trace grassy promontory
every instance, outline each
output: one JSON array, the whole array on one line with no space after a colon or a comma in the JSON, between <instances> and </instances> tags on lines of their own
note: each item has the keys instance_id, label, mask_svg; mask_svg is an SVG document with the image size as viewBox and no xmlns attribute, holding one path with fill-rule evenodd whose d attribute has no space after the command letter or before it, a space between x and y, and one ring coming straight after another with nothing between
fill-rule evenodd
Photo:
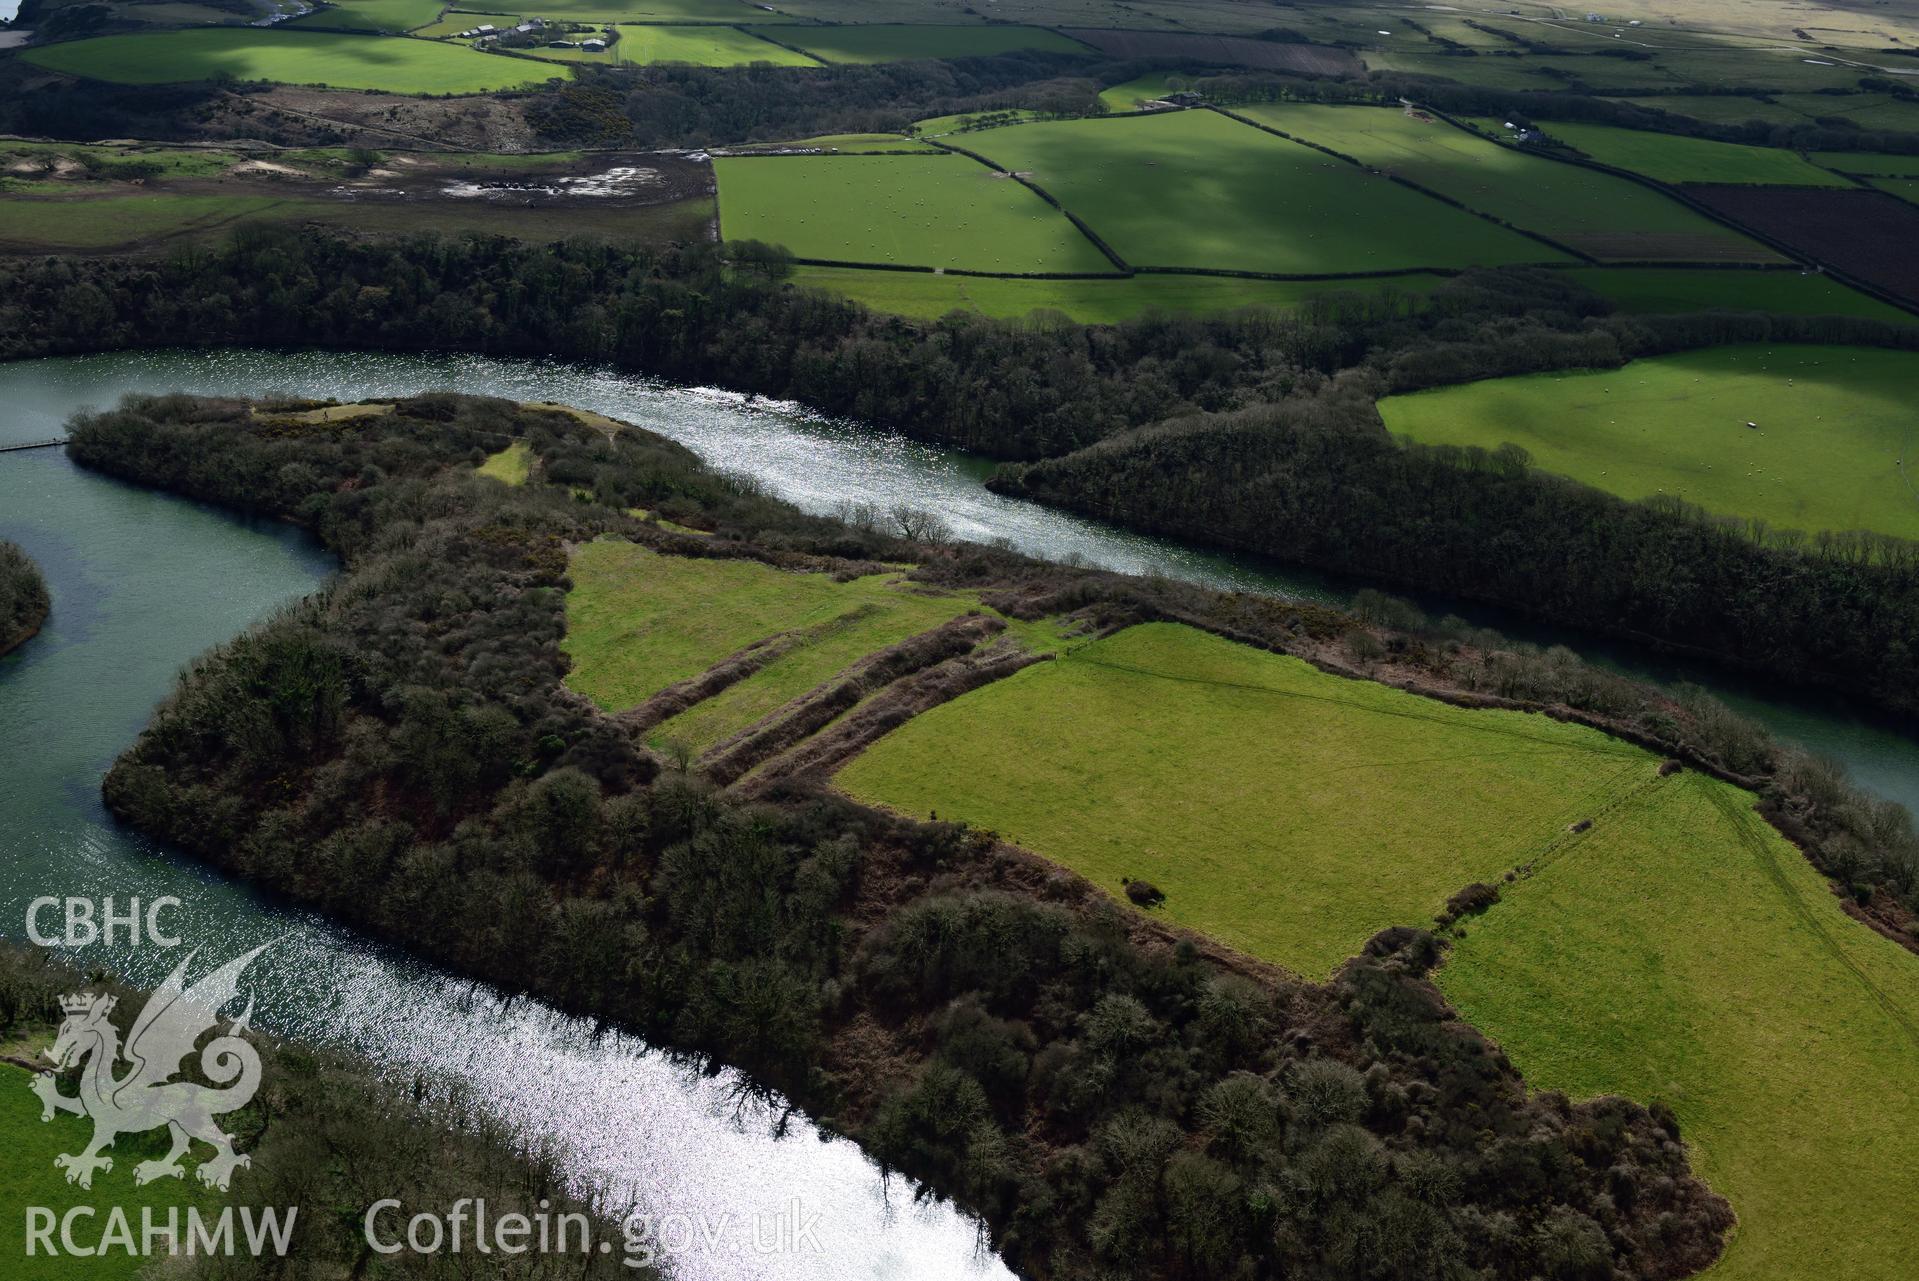
<instances>
[{"instance_id":1,"label":"grassy promontory","mask_svg":"<svg viewBox=\"0 0 1919 1281\"><path fill-rule=\"evenodd\" d=\"M1676 1277L1717 1254L1731 1215L1692 1173L1673 1118L1629 1100L1536 1094L1424 979L1438 949L1415 927L1386 931L1328 981L1301 978L1126 906L1067 869L961 823L908 820L834 794L825 776L901 723L1054 662L1051 649L1153 620L1180 621L1336 666L1355 620L1323 610L1037 564L993 549L939 546L794 512L642 430L607 430L558 411L436 394L374 414L315 416L299 405L146 398L74 423L75 460L149 485L305 522L345 563L330 589L197 661L104 786L114 813L221 866L456 966L741 1065L876 1156L981 1214L1014 1270L1041 1276L1419 1275ZM572 659L611 711L566 688L569 613L649 582L671 585L708 567L771 601L759 639L737 615L703 631L685 608L649 620L641 590L630 656L608 627ZM1399 636L1398 671L1435 680L1455 662L1510 676L1514 694L1550 670L1461 649L1440 657ZM726 697L727 715L663 753L648 746L649 730ZM530 453L527 483L503 486L473 470L515 440ZM1710 748L1710 734L1674 707L1669 735ZM860 628L880 647L831 672ZM1654 711L1621 698L1612 716ZM671 641L672 663L640 651Z\"/></svg>"},{"instance_id":2,"label":"grassy promontory","mask_svg":"<svg viewBox=\"0 0 1919 1281\"><path fill-rule=\"evenodd\" d=\"M50 596L38 568L21 547L9 541L0 540L0 654L8 653L37 634L50 610Z\"/></svg>"}]
</instances>

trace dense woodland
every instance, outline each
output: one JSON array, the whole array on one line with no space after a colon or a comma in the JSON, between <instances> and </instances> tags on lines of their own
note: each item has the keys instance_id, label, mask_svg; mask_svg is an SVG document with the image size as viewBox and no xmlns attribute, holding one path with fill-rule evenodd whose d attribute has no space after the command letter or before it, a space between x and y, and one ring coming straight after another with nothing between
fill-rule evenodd
<instances>
[{"instance_id":1,"label":"dense woodland","mask_svg":"<svg viewBox=\"0 0 1919 1281\"><path fill-rule=\"evenodd\" d=\"M38 632L50 609L50 598L44 581L36 565L18 545L6 540L0 540L0 655L16 647Z\"/></svg>"},{"instance_id":2,"label":"dense woodland","mask_svg":"<svg viewBox=\"0 0 1919 1281\"><path fill-rule=\"evenodd\" d=\"M1563 275L1539 269L1465 272L1419 306L1401 296L1330 296L1288 314L1251 311L1209 318L1150 316L1115 326L995 321L959 314L929 325L871 313L841 299L780 284L781 256L732 248L752 268L728 269L713 246L651 252L578 244L538 247L475 238L377 243L258 229L217 250L183 250L167 261L54 259L0 264L0 358L189 342L418 350L449 349L587 361L798 400L814 408L1011 460L1056 460L1002 478L1002 487L1097 513L1118 522L1498 604L1545 619L1690 651L1789 678L1874 694L1898 709L1919 707L1914 547L1871 537L1799 538L1732 525L1675 504L1632 504L1533 470L1514 457L1408 449L1389 439L1370 407L1374 395L1541 369L1615 366L1633 357L1736 341L1819 341L1919 347L1919 328L1858 319L1713 315L1621 317Z\"/></svg>"},{"instance_id":3,"label":"dense woodland","mask_svg":"<svg viewBox=\"0 0 1919 1281\"><path fill-rule=\"evenodd\" d=\"M657 761L561 686L565 542L608 532L686 554L749 556L824 572L884 557L926 560L950 579L1002 573L1009 593L1098 601L1097 579L984 551L943 552L800 514L700 469L684 450L636 431L608 439L557 414L444 395L403 402L389 415L315 424L229 402L146 398L73 424L76 460L173 491L302 520L346 561L333 586L196 662L105 784L117 815L228 868L463 969L741 1065L899 1168L984 1215L1013 1266L1043 1276L1648 1278L1686 1275L1715 1255L1731 1214L1692 1175L1669 1113L1528 1093L1502 1055L1454 1019L1422 975L1439 957L1436 939L1414 928L1387 932L1326 987L1240 972L964 827L892 819L809 789L744 803L677 763ZM549 483L513 489L474 477L465 464L523 433ZM675 536L620 514L635 503L716 526L711 538Z\"/></svg>"},{"instance_id":4,"label":"dense woodland","mask_svg":"<svg viewBox=\"0 0 1919 1281\"><path fill-rule=\"evenodd\" d=\"M620 1240L620 1207L599 1207L579 1200L549 1154L522 1152L512 1137L456 1093L424 1080L407 1090L381 1079L364 1063L277 1040L256 1030L247 1038L262 1055L261 1089L246 1107L221 1119L253 1164L235 1176L236 1204L297 1208L286 1263L276 1275L297 1279L358 1276L377 1260L380 1277L427 1279L446 1276L445 1259L408 1251L375 1259L361 1235L363 1209L380 1197L398 1197L409 1209L442 1213L461 1197L483 1197L495 1218L508 1213L533 1214L544 1198L551 1214L583 1213L597 1239ZM108 992L119 998L123 1028L150 995L97 971L85 972L20 944L0 944L0 1040L49 1045L61 1017L60 997L77 991ZM624 1267L620 1255L580 1254L524 1254L513 1260L515 1281L653 1280L655 1271ZM242 1253L232 1257L202 1253L170 1259L165 1274L186 1281L237 1281L262 1274L262 1263ZM121 1170L165 1154L170 1144L165 1129L118 1136L112 1151ZM24 1197L32 1180L60 1178L51 1165L40 1171L14 1167L9 1175ZM62 1079L61 1092L72 1096L76 1083ZM8 1069L0 1079L13 1089L17 1080ZM188 1160L208 1151L197 1145Z\"/></svg>"}]
</instances>

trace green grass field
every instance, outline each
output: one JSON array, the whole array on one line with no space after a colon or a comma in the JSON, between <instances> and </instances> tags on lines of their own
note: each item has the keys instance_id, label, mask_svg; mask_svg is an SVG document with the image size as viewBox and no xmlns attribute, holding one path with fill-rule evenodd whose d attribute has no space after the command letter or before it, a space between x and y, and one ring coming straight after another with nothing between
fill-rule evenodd
<instances>
[{"instance_id":1,"label":"green grass field","mask_svg":"<svg viewBox=\"0 0 1919 1281\"><path fill-rule=\"evenodd\" d=\"M1872 183L1874 187L1915 204L1919 204L1919 178L1875 178Z\"/></svg>"},{"instance_id":2,"label":"green grass field","mask_svg":"<svg viewBox=\"0 0 1919 1281\"><path fill-rule=\"evenodd\" d=\"M1564 260L1545 246L1325 155L1206 110L1023 125L970 135L965 144L1011 170L1027 173L1136 266L1220 268L1303 275Z\"/></svg>"},{"instance_id":3,"label":"green grass field","mask_svg":"<svg viewBox=\"0 0 1919 1281\"><path fill-rule=\"evenodd\" d=\"M1550 122L1541 126L1550 137L1572 146L1598 162L1670 183L1711 183L1819 186L1847 186L1843 180L1790 151L1597 125Z\"/></svg>"},{"instance_id":4,"label":"green grass field","mask_svg":"<svg viewBox=\"0 0 1919 1281\"><path fill-rule=\"evenodd\" d=\"M1845 173L1874 176L1919 177L1919 155L1892 155L1873 153L1820 152L1811 154L1811 159L1820 165Z\"/></svg>"},{"instance_id":5,"label":"green grass field","mask_svg":"<svg viewBox=\"0 0 1919 1281\"><path fill-rule=\"evenodd\" d=\"M399 33L426 27L436 22L442 10L441 0L329 0L328 6L290 21L286 25L307 28L328 28Z\"/></svg>"},{"instance_id":6,"label":"green grass field","mask_svg":"<svg viewBox=\"0 0 1919 1281\"><path fill-rule=\"evenodd\" d=\"M996 318L1022 318L1035 311L1058 312L1084 324L1113 324L1157 310L1189 314L1219 313L1254 306L1290 311L1313 299L1355 294L1370 297L1391 293L1402 297L1410 308L1443 281L1438 275L1416 275L1329 281L1279 281L1207 276L1147 275L1106 280L1033 280L804 266L794 269L793 284L833 291L880 311L932 320L957 309Z\"/></svg>"},{"instance_id":7,"label":"green grass field","mask_svg":"<svg viewBox=\"0 0 1919 1281\"><path fill-rule=\"evenodd\" d=\"M1333 677L1290 657L1272 655L1175 624L1151 624L1128 629L922 714L879 742L837 774L837 786L854 796L923 817L931 811L991 829L1078 872L1117 896L1124 876L1148 879L1167 894L1167 917L1307 976L1322 977L1386 925L1425 922L1467 882L1496 879L1627 781L1654 777L1656 759L1597 733L1535 715L1458 709L1371 683Z\"/></svg>"},{"instance_id":8,"label":"green grass field","mask_svg":"<svg viewBox=\"0 0 1919 1281\"><path fill-rule=\"evenodd\" d=\"M574 662L567 684L611 712L631 708L668 685L693 677L745 646L784 631L811 631L808 641L741 682L654 728L651 738L706 748L809 690L866 655L980 607L977 598L964 594L928 594L905 585L898 574L879 574L840 584L826 575L782 571L754 561L682 558L658 554L622 541L604 540L581 547L572 560L566 650ZM1044 627L1016 623L1014 630L1036 644L1047 644Z\"/></svg>"},{"instance_id":9,"label":"green grass field","mask_svg":"<svg viewBox=\"0 0 1919 1281\"><path fill-rule=\"evenodd\" d=\"M754 239L785 245L800 257L859 263L892 263L1006 272L1111 272L1112 264L1064 216L1017 182L961 156L877 156L736 157L715 159L723 233L729 240Z\"/></svg>"},{"instance_id":10,"label":"green grass field","mask_svg":"<svg viewBox=\"0 0 1919 1281\"><path fill-rule=\"evenodd\" d=\"M814 59L732 27L708 25L667 26L619 24L617 28L620 38L604 52L539 48L526 51L543 59L601 65L679 63L721 67L764 63L783 66L818 66ZM583 33L568 36L573 40L584 38Z\"/></svg>"},{"instance_id":11,"label":"green grass field","mask_svg":"<svg viewBox=\"0 0 1919 1281\"><path fill-rule=\"evenodd\" d=\"M0 199L0 245L43 250L103 250L212 232L244 219L269 216L290 203L269 197L171 194L163 191L134 195L112 195L86 199L51 199L10 193Z\"/></svg>"},{"instance_id":12,"label":"green grass field","mask_svg":"<svg viewBox=\"0 0 1919 1281\"><path fill-rule=\"evenodd\" d=\"M874 24L826 27L782 28L775 37L830 63L872 64L913 59L939 59L984 56L1024 50L1092 54L1089 48L1058 33L1039 28L1004 25L969 25L961 26Z\"/></svg>"},{"instance_id":13,"label":"green grass field","mask_svg":"<svg viewBox=\"0 0 1919 1281\"><path fill-rule=\"evenodd\" d=\"M531 474L532 454L528 444L516 440L506 448L488 456L477 469L478 474L497 480L509 485L523 485Z\"/></svg>"},{"instance_id":14,"label":"green grass field","mask_svg":"<svg viewBox=\"0 0 1919 1281\"><path fill-rule=\"evenodd\" d=\"M96 1174L91 1190L70 1185L53 1162L56 1155L81 1151L93 1133L90 1121L70 1114L58 1114L52 1122L41 1122L41 1102L29 1090L27 1073L11 1065L0 1065L0 1193L8 1212L0 1216L0 1257L5 1259L4 1275L26 1281L115 1281L135 1276L151 1262L116 1249L96 1257L26 1255L25 1206L45 1207L59 1217L75 1206L95 1206L95 1217L76 1219L76 1238L97 1243L115 1206L126 1214L138 1241L142 1207L153 1207L157 1222L164 1224L168 1207L217 1207L221 1197L204 1189L191 1172L211 1149L200 1146L183 1162L189 1171L184 1179L163 1178L137 1187L132 1170L139 1161L162 1156L167 1146L163 1131L123 1136L108 1153L115 1159L113 1169ZM245 1170L235 1178L235 1193L244 1192Z\"/></svg>"},{"instance_id":15,"label":"green grass field","mask_svg":"<svg viewBox=\"0 0 1919 1281\"><path fill-rule=\"evenodd\" d=\"M564 68L544 69L535 62L492 55L456 45L409 38L252 28L204 28L187 30L107 36L29 49L21 56L49 69L116 82L146 84L194 81L225 73L236 78L412 94L471 94L502 90L572 74Z\"/></svg>"},{"instance_id":16,"label":"green grass field","mask_svg":"<svg viewBox=\"0 0 1919 1281\"><path fill-rule=\"evenodd\" d=\"M1436 120L1420 121L1395 108L1342 107L1307 104L1265 104L1241 108L1239 113L1436 191L1478 211L1554 239L1601 259L1633 261L1778 261L1775 252L1709 220L1676 201L1628 180L1527 154Z\"/></svg>"},{"instance_id":17,"label":"green grass field","mask_svg":"<svg viewBox=\"0 0 1919 1281\"><path fill-rule=\"evenodd\" d=\"M1627 99L1636 104L1705 122L1721 124L1742 124L1755 119L1771 125L1798 125L1807 123L1807 117L1790 106L1749 97L1712 94L1662 95Z\"/></svg>"},{"instance_id":18,"label":"green grass field","mask_svg":"<svg viewBox=\"0 0 1919 1281\"><path fill-rule=\"evenodd\" d=\"M1528 450L1537 466L1635 500L1658 494L1682 497L1715 512L1808 531L1865 529L1919 539L1919 476L1919 424L1912 412L1913 389L1919 386L1919 355L1859 347L1728 346L1636 361L1618 370L1542 374L1491 380L1385 399L1378 408L1389 430L1422 442L1493 447L1510 440Z\"/></svg>"},{"instance_id":19,"label":"green grass field","mask_svg":"<svg viewBox=\"0 0 1919 1281\"><path fill-rule=\"evenodd\" d=\"M1716 310L1741 310L1798 315L1845 315L1919 325L1919 317L1834 282L1825 276L1793 270L1759 271L1664 268L1605 267L1571 269L1567 274L1616 303L1623 312L1644 314L1675 313Z\"/></svg>"},{"instance_id":20,"label":"green grass field","mask_svg":"<svg viewBox=\"0 0 1919 1281\"><path fill-rule=\"evenodd\" d=\"M1895 1281L1912 1276L1919 1227L1919 959L1846 917L1830 889L1799 852L1753 814L1749 794L1689 772L1661 782L1643 802L1617 811L1473 922L1438 975L1439 985L1470 1022L1498 1042L1535 1089L1561 1089L1578 1098L1614 1093L1673 1107L1701 1174L1731 1201L1740 1219L1724 1259L1705 1275L1712 1281Z\"/></svg>"},{"instance_id":21,"label":"green grass field","mask_svg":"<svg viewBox=\"0 0 1919 1281\"><path fill-rule=\"evenodd\" d=\"M1102 105L1110 112L1128 112L1138 109L1144 101L1161 99L1167 94L1188 87L1197 77L1180 73L1156 72L1105 89L1099 94Z\"/></svg>"}]
</instances>

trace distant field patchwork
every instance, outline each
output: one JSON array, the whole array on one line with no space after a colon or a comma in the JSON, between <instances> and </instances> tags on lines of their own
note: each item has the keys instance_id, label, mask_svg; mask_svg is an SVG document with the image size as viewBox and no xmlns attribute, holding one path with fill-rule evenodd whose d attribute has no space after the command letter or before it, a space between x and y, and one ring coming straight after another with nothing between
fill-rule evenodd
<instances>
[{"instance_id":1,"label":"distant field patchwork","mask_svg":"<svg viewBox=\"0 0 1919 1281\"><path fill-rule=\"evenodd\" d=\"M1044 28L1001 25L974 25L958 26L873 24L826 27L781 28L776 37L824 61L835 63L878 63L916 59L948 59L1031 50L1092 55L1091 48Z\"/></svg>"},{"instance_id":2,"label":"distant field patchwork","mask_svg":"<svg viewBox=\"0 0 1919 1281\"><path fill-rule=\"evenodd\" d=\"M526 51L541 58L587 64L634 64L682 63L720 67L765 63L783 66L818 66L814 59L732 27L709 25L666 26L617 24L618 39L602 52L544 47Z\"/></svg>"},{"instance_id":3,"label":"distant field patchwork","mask_svg":"<svg viewBox=\"0 0 1919 1281\"><path fill-rule=\"evenodd\" d=\"M1790 151L1597 125L1548 122L1542 126L1548 136L1572 146L1596 161L1672 184L1708 183L1845 187L1845 180L1814 165Z\"/></svg>"},{"instance_id":4,"label":"distant field patchwork","mask_svg":"<svg viewBox=\"0 0 1919 1281\"><path fill-rule=\"evenodd\" d=\"M1565 260L1564 254L1319 152L1209 111L1183 111L1155 115L1019 125L971 135L961 141L1005 168L1028 174L1136 266L1221 268L1306 275Z\"/></svg>"},{"instance_id":5,"label":"distant field patchwork","mask_svg":"<svg viewBox=\"0 0 1919 1281\"><path fill-rule=\"evenodd\" d=\"M1597 258L1631 261L1778 261L1777 253L1700 215L1676 201L1626 179L1526 154L1436 120L1420 120L1399 109L1267 103L1238 109L1239 113L1436 191L1478 211L1550 237Z\"/></svg>"},{"instance_id":6,"label":"distant field patchwork","mask_svg":"<svg viewBox=\"0 0 1919 1281\"><path fill-rule=\"evenodd\" d=\"M433 24L440 15L442 6L439 0L331 0L325 7L291 20L285 25L312 28L334 28L395 33L406 32Z\"/></svg>"},{"instance_id":7,"label":"distant field patchwork","mask_svg":"<svg viewBox=\"0 0 1919 1281\"><path fill-rule=\"evenodd\" d=\"M715 162L723 232L729 240L752 239L783 244L800 257L859 263L887 263L1006 272L1113 272L1115 267L1065 217L1019 183L961 156L823 156L718 158Z\"/></svg>"},{"instance_id":8,"label":"distant field patchwork","mask_svg":"<svg viewBox=\"0 0 1919 1281\"><path fill-rule=\"evenodd\" d=\"M564 69L485 53L461 46L420 39L284 29L203 28L101 37L29 49L22 56L53 70L115 82L146 84L197 81L224 74L235 78L414 94L473 94L507 89L571 74Z\"/></svg>"},{"instance_id":9,"label":"distant field patchwork","mask_svg":"<svg viewBox=\"0 0 1919 1281\"><path fill-rule=\"evenodd\" d=\"M1538 466L1633 500L1660 494L1682 497L1715 512L1808 531L1865 529L1919 539L1919 475L1919 421L1913 414L1913 389L1919 386L1919 354L1847 346L1728 346L1635 361L1618 370L1538 374L1479 382L1383 400L1379 410L1390 430L1425 443L1494 447L1510 441L1526 449Z\"/></svg>"}]
</instances>

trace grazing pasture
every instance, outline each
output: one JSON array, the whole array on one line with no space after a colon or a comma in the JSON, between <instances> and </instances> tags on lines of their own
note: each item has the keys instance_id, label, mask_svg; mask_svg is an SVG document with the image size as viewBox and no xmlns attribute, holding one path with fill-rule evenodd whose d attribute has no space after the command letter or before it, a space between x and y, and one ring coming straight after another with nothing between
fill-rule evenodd
<instances>
[{"instance_id":1,"label":"grazing pasture","mask_svg":"<svg viewBox=\"0 0 1919 1281\"><path fill-rule=\"evenodd\" d=\"M975 25L955 26L874 24L824 27L784 28L776 37L828 63L872 64L917 59L943 59L985 56L1025 50L1092 55L1092 49L1055 32L1040 28L999 25Z\"/></svg>"},{"instance_id":2,"label":"grazing pasture","mask_svg":"<svg viewBox=\"0 0 1919 1281\"><path fill-rule=\"evenodd\" d=\"M1086 325L1116 323L1154 311L1208 315L1253 306L1289 311L1313 301L1345 298L1396 299L1411 309L1443 281L1436 275L1416 275L1325 281L1280 281L1226 277L1152 274L1106 279L1034 280L801 266L792 275L795 284L828 290L881 311L930 320L957 310L998 318L1020 318L1035 312L1059 313Z\"/></svg>"},{"instance_id":3,"label":"grazing pasture","mask_svg":"<svg viewBox=\"0 0 1919 1281\"><path fill-rule=\"evenodd\" d=\"M967 158L950 154L933 156L839 155L772 157L723 157L715 160L723 232L728 239L753 239L785 245L800 257L855 263L892 263L1003 272L1112 272L1112 263L1060 213L1022 185Z\"/></svg>"},{"instance_id":4,"label":"grazing pasture","mask_svg":"<svg viewBox=\"0 0 1919 1281\"><path fill-rule=\"evenodd\" d=\"M972 135L964 143L1006 169L1028 174L1135 266L1229 269L1289 275L1322 275L1403 269L1566 260L1550 248L1332 157L1210 111L1192 110L1141 116L1020 125Z\"/></svg>"},{"instance_id":5,"label":"grazing pasture","mask_svg":"<svg viewBox=\"0 0 1919 1281\"><path fill-rule=\"evenodd\" d=\"M817 60L733 27L710 25L665 26L617 24L618 39L602 52L542 47L526 51L540 58L594 65L681 63L719 67L764 63L782 66L818 66ZM566 38L576 41L584 37L575 33Z\"/></svg>"},{"instance_id":6,"label":"grazing pasture","mask_svg":"<svg viewBox=\"0 0 1919 1281\"><path fill-rule=\"evenodd\" d=\"M1912 414L1912 390L1919 385L1919 354L1859 347L1731 345L1634 361L1620 369L1538 374L1479 382L1385 399L1378 407L1388 429L1422 443L1495 447L1511 441L1528 451L1536 465L1630 499L1678 496L1715 512L1808 531L1865 529L1919 539L1919 474L1919 426Z\"/></svg>"},{"instance_id":7,"label":"grazing pasture","mask_svg":"<svg viewBox=\"0 0 1919 1281\"><path fill-rule=\"evenodd\" d=\"M265 81L411 94L474 94L509 89L571 74L562 68L545 69L535 62L488 54L458 45L420 39L269 28L200 28L99 37L29 49L21 56L50 69L114 82L144 84L198 81L225 74L244 81Z\"/></svg>"},{"instance_id":8,"label":"grazing pasture","mask_svg":"<svg viewBox=\"0 0 1919 1281\"><path fill-rule=\"evenodd\" d=\"M1875 188L1896 196L1910 203L1919 204L1919 178L1875 178L1872 184Z\"/></svg>"},{"instance_id":9,"label":"grazing pasture","mask_svg":"<svg viewBox=\"0 0 1919 1281\"><path fill-rule=\"evenodd\" d=\"M1847 917L1828 884L1795 849L1752 812L1753 795L1690 772L1663 780L1505 891L1503 901L1472 922L1436 978L1463 1016L1502 1047L1532 1086L1584 1098L1611 1093L1672 1108L1704 1179L1731 1201L1740 1221L1723 1259L1707 1273L1715 1281L1791 1281L1826 1276L1854 1281L1899 1281L1919 1247L1919 1074L1919 958Z\"/></svg>"},{"instance_id":10,"label":"grazing pasture","mask_svg":"<svg viewBox=\"0 0 1919 1281\"><path fill-rule=\"evenodd\" d=\"M1598 258L1628 261L1778 261L1777 253L1708 219L1676 201L1628 180L1528 154L1437 120L1420 120L1396 108L1344 107L1307 104L1263 104L1238 109L1240 114L1416 183L1511 224L1549 237Z\"/></svg>"},{"instance_id":11,"label":"grazing pasture","mask_svg":"<svg viewBox=\"0 0 1919 1281\"><path fill-rule=\"evenodd\" d=\"M1550 122L1540 125L1549 137L1570 145L1600 163L1674 184L1703 183L1834 187L1847 185L1844 180L1790 151L1598 125Z\"/></svg>"},{"instance_id":12,"label":"grazing pasture","mask_svg":"<svg viewBox=\"0 0 1919 1281\"><path fill-rule=\"evenodd\" d=\"M1335 677L1303 663L1170 623L1129 628L919 715L840 770L835 784L854 796L923 818L930 812L989 828L1072 869L1118 897L1125 877L1146 879L1165 892L1167 918L1307 976L1323 977L1386 925L1425 922L1470 881L1494 881L1611 798L1656 777L1657 759L1591 730L1531 714L1459 709L1373 683Z\"/></svg>"},{"instance_id":13,"label":"grazing pasture","mask_svg":"<svg viewBox=\"0 0 1919 1281\"><path fill-rule=\"evenodd\" d=\"M788 632L804 633L804 641L744 680L653 728L650 737L703 749L756 721L872 653L981 606L973 596L925 592L890 572L841 583L824 574L792 572L748 560L684 558L654 553L630 543L606 540L582 546L572 561L566 648L575 663L567 684L611 712L632 708L668 686L698 675L746 646Z\"/></svg>"},{"instance_id":14,"label":"grazing pasture","mask_svg":"<svg viewBox=\"0 0 1919 1281\"><path fill-rule=\"evenodd\" d=\"M1760 271L1665 268L1607 267L1571 269L1568 274L1629 313L1679 313L1718 310L1753 311L1784 314L1856 316L1919 325L1919 317L1820 275L1794 270Z\"/></svg>"}]
</instances>

